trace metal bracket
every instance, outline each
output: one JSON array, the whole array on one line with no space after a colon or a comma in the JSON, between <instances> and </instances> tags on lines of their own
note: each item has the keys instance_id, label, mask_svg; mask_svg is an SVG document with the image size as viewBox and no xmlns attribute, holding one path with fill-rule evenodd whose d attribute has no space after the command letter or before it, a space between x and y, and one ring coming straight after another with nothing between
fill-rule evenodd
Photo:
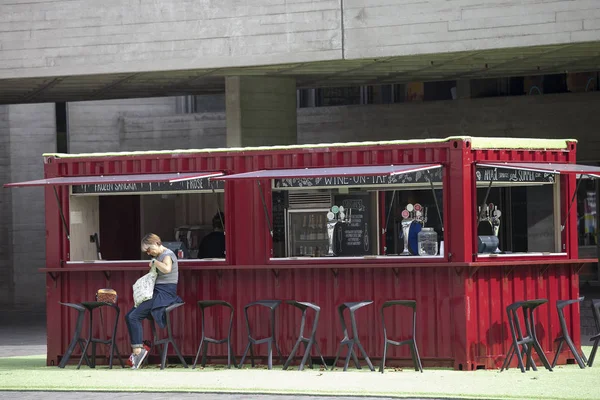
<instances>
[{"instance_id":1,"label":"metal bracket","mask_svg":"<svg viewBox=\"0 0 600 400\"><path fill-rule=\"evenodd\" d=\"M106 271L107 270L103 271L103 272L105 276L107 281L110 281L111 276L111 272L110 271Z\"/></svg>"},{"instance_id":2,"label":"metal bracket","mask_svg":"<svg viewBox=\"0 0 600 400\"><path fill-rule=\"evenodd\" d=\"M587 263L580 263L582 264L577 264L579 265L574 268L575 269L575 273L578 274L584 266Z\"/></svg>"},{"instance_id":3,"label":"metal bracket","mask_svg":"<svg viewBox=\"0 0 600 400\"><path fill-rule=\"evenodd\" d=\"M391 269L395 277L395 283L398 284L399 282L399 268L395 267Z\"/></svg>"},{"instance_id":4,"label":"metal bracket","mask_svg":"<svg viewBox=\"0 0 600 400\"><path fill-rule=\"evenodd\" d=\"M280 270L278 269L271 269L271 273L272 272L275 279L275 285L278 286L279 286L279 278Z\"/></svg>"},{"instance_id":5,"label":"metal bracket","mask_svg":"<svg viewBox=\"0 0 600 400\"><path fill-rule=\"evenodd\" d=\"M222 281L223 271L221 269L217 269L219 270L216 270L216 273L219 287L222 287Z\"/></svg>"},{"instance_id":6,"label":"metal bracket","mask_svg":"<svg viewBox=\"0 0 600 400\"><path fill-rule=\"evenodd\" d=\"M47 272L49 276L53 279L53 280L55 283L57 279L59 275L59 274L55 272Z\"/></svg>"},{"instance_id":7,"label":"metal bracket","mask_svg":"<svg viewBox=\"0 0 600 400\"><path fill-rule=\"evenodd\" d=\"M512 267L503 267L504 269L504 277L507 277L515 268L515 266L510 266Z\"/></svg>"},{"instance_id":8,"label":"metal bracket","mask_svg":"<svg viewBox=\"0 0 600 400\"><path fill-rule=\"evenodd\" d=\"M335 278L337 279L339 272L337 268L331 268L331 270Z\"/></svg>"},{"instance_id":9,"label":"metal bracket","mask_svg":"<svg viewBox=\"0 0 600 400\"><path fill-rule=\"evenodd\" d=\"M457 277L458 275L459 277L462 273L465 267L454 267Z\"/></svg>"},{"instance_id":10,"label":"metal bracket","mask_svg":"<svg viewBox=\"0 0 600 400\"><path fill-rule=\"evenodd\" d=\"M468 272L469 278L472 278L477 271L478 271L480 267L478 266L470 268Z\"/></svg>"},{"instance_id":11,"label":"metal bracket","mask_svg":"<svg viewBox=\"0 0 600 400\"><path fill-rule=\"evenodd\" d=\"M547 264L545 265L544 265L540 268L539 273L539 277L543 276L549 268L550 266L551 265Z\"/></svg>"}]
</instances>

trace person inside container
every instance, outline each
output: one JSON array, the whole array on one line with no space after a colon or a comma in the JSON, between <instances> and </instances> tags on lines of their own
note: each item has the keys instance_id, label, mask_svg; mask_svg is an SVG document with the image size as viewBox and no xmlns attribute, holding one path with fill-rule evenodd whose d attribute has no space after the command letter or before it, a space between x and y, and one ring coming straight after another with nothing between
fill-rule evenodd
<instances>
[{"instance_id":1,"label":"person inside container","mask_svg":"<svg viewBox=\"0 0 600 400\"><path fill-rule=\"evenodd\" d=\"M213 232L210 233L203 238L199 246L198 258L225 258L225 251L224 216L223 212L218 212L212 219Z\"/></svg>"},{"instance_id":2,"label":"person inside container","mask_svg":"<svg viewBox=\"0 0 600 400\"><path fill-rule=\"evenodd\" d=\"M153 258L149 263L149 268L156 267L157 275L152 298L140 304L129 311L125 317L132 349L130 360L133 369L140 369L150 349L144 345L142 323L144 319L153 319L161 329L166 327L166 321L165 308L175 303L182 303L183 301L177 294L178 272L178 263L176 255L170 250L163 246L160 237L150 232L142 239L141 250Z\"/></svg>"}]
</instances>

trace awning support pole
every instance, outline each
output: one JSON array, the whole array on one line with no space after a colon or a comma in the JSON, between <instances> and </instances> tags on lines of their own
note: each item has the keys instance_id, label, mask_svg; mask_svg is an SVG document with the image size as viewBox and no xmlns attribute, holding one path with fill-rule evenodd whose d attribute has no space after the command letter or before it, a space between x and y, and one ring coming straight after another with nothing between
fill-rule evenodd
<instances>
[{"instance_id":1,"label":"awning support pole","mask_svg":"<svg viewBox=\"0 0 600 400\"><path fill-rule=\"evenodd\" d=\"M580 184L582 180L582 178L580 178L577 183L576 188L574 192L570 203L564 220L562 224L561 225L561 232L564 230L566 223L567 220L569 215L574 201L577 195L578 189Z\"/></svg>"},{"instance_id":2,"label":"awning support pole","mask_svg":"<svg viewBox=\"0 0 600 400\"><path fill-rule=\"evenodd\" d=\"M394 202L396 191L397 190L393 190L393 193L392 197L388 211L386 221L384 232L385 233L386 233L388 228L390 216L391 216L392 209Z\"/></svg>"},{"instance_id":3,"label":"awning support pole","mask_svg":"<svg viewBox=\"0 0 600 400\"><path fill-rule=\"evenodd\" d=\"M225 231L225 227L222 216L219 204L218 197L216 202L218 215L221 223L221 226L223 230L223 234L226 235ZM213 194L216 194L213 184L214 183L210 180L209 179L209 183Z\"/></svg>"},{"instance_id":4,"label":"awning support pole","mask_svg":"<svg viewBox=\"0 0 600 400\"><path fill-rule=\"evenodd\" d=\"M273 236L273 231L266 204L265 198L263 193L261 184L259 180L257 180L257 182L261 199L265 215L266 220L269 228L269 231L272 238Z\"/></svg>"},{"instance_id":5,"label":"awning support pole","mask_svg":"<svg viewBox=\"0 0 600 400\"><path fill-rule=\"evenodd\" d=\"M64 228L66 232L67 239L70 241L70 235L68 226L67 226L62 207L62 205L59 198L57 193L56 186L53 186L53 189L55 197L59 210L60 215L63 225Z\"/></svg>"},{"instance_id":6,"label":"awning support pole","mask_svg":"<svg viewBox=\"0 0 600 400\"><path fill-rule=\"evenodd\" d=\"M431 176L430 171L426 169L427 176L430 183L431 188L433 196L434 202L438 216L441 226L442 232L444 232L444 224L439 207L439 205L437 200L436 193Z\"/></svg>"}]
</instances>

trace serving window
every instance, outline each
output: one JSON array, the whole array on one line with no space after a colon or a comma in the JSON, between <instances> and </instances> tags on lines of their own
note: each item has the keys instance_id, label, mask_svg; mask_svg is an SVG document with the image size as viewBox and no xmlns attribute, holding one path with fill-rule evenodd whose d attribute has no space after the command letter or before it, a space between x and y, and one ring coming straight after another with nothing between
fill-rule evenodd
<instances>
[{"instance_id":1,"label":"serving window","mask_svg":"<svg viewBox=\"0 0 600 400\"><path fill-rule=\"evenodd\" d=\"M115 261L148 259L140 250L140 239L145 234L151 232L160 236L164 246L174 251L180 259L215 258L224 260L224 214L222 213L224 200L224 183L220 181L211 181L210 178L223 175L219 172L185 173L65 177L17 183L11 186L53 186L55 194L57 185L69 187L69 201L68 216L59 202L59 209L64 229L69 238L69 261L81 262L98 260ZM217 240L212 240L212 246L202 246L202 240L209 235L213 239L219 235L220 245L216 246ZM215 248L222 249L216 253Z\"/></svg>"},{"instance_id":2,"label":"serving window","mask_svg":"<svg viewBox=\"0 0 600 400\"><path fill-rule=\"evenodd\" d=\"M375 167L360 167L298 170L292 172L281 170L280 175L299 175L272 179L272 241L274 258L322 257L365 257L388 256L417 257L440 257L440 243L443 239L442 208L443 201L442 180L443 170L440 164ZM418 240L425 237L428 241Z\"/></svg>"},{"instance_id":3,"label":"serving window","mask_svg":"<svg viewBox=\"0 0 600 400\"><path fill-rule=\"evenodd\" d=\"M562 233L564 226L570 222L565 219L567 213L561 213L561 202L566 203L568 209L576 209L575 197L561 200L560 174L574 174L595 177L600 168L573 164L547 163L479 163L475 169L476 185L476 244L478 257L488 257L492 255L565 255Z\"/></svg>"}]
</instances>

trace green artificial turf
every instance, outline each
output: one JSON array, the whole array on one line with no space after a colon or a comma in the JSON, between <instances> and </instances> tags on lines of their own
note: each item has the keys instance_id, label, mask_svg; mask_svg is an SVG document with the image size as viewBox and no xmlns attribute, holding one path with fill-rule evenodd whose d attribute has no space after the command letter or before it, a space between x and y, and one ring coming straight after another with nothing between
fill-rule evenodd
<instances>
[{"instance_id":1,"label":"green artificial turf","mask_svg":"<svg viewBox=\"0 0 600 400\"><path fill-rule=\"evenodd\" d=\"M422 374L409 369L400 370L388 369L385 374L370 372L365 367L360 372L354 369L344 372L339 368L334 371L313 370L307 369L301 372L294 369L284 371L277 367L270 371L265 368L226 369L220 366L207 368L187 369L178 366L161 370L156 367L150 367L139 370L124 369L117 367L111 370L104 366L93 369L84 366L78 371L74 365L63 369L45 366L45 355L0 358L0 390L90 391L210 392L290 394L294 393L403 397L435 397L475 399L596 399L600 398L600 366L581 370L577 365L557 366L552 373L542 367L536 372L530 371L524 374L516 367L502 373L498 370L458 371L446 369L425 369ZM589 354L589 347L583 350Z\"/></svg>"}]
</instances>

